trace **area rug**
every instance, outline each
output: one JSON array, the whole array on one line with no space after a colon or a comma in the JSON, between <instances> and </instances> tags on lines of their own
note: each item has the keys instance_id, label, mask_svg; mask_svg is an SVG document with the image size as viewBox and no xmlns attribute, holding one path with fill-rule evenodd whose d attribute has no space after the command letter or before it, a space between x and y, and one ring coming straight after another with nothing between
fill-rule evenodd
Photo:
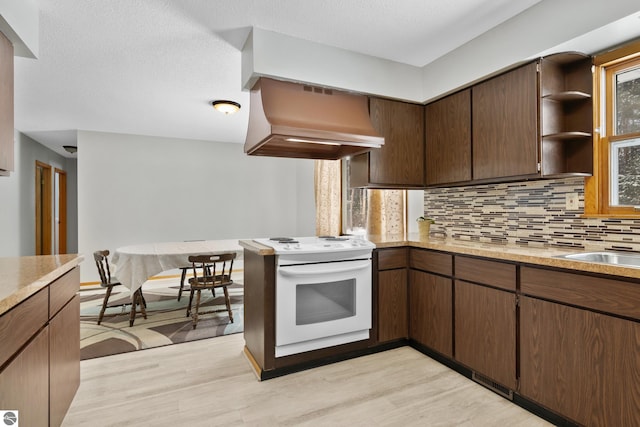
<instances>
[{"instance_id":1,"label":"area rug","mask_svg":"<svg viewBox=\"0 0 640 427\"><path fill-rule=\"evenodd\" d=\"M96 325L105 291L101 286L81 287L80 293L81 301L80 326L82 360L202 339L243 332L244 311L243 306L243 285L234 278L234 284L228 288L230 296L234 322L230 324L222 290L217 289L215 298L210 291L202 291L200 311L225 310L214 313L200 315L196 329L193 329L191 319L185 316L190 293L184 291L181 300L177 301L179 282L178 276L147 281L142 288L146 302L147 320L137 313L133 327L129 326L130 305L117 307L117 304L129 301L129 290L123 286L115 287L108 304L115 307L108 308L101 324Z\"/></svg>"}]
</instances>

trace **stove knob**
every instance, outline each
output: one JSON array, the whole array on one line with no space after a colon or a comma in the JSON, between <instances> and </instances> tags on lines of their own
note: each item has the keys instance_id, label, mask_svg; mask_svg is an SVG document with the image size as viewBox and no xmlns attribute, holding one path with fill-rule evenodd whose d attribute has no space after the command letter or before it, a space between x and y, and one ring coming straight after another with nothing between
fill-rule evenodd
<instances>
[{"instance_id":1,"label":"stove knob","mask_svg":"<svg viewBox=\"0 0 640 427\"><path fill-rule=\"evenodd\" d=\"M295 246L296 249L301 249L301 247L300 243L297 243Z\"/></svg>"}]
</instances>

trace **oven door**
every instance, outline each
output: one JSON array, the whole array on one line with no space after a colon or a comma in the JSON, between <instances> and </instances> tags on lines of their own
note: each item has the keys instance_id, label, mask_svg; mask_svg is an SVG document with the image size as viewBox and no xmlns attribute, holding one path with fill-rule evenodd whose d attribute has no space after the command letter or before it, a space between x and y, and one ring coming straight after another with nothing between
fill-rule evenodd
<instances>
[{"instance_id":1,"label":"oven door","mask_svg":"<svg viewBox=\"0 0 640 427\"><path fill-rule=\"evenodd\" d=\"M280 356L368 338L372 322L371 317L372 304L371 295L372 282L370 258L358 260L279 266L277 271L276 286L276 356Z\"/></svg>"}]
</instances>

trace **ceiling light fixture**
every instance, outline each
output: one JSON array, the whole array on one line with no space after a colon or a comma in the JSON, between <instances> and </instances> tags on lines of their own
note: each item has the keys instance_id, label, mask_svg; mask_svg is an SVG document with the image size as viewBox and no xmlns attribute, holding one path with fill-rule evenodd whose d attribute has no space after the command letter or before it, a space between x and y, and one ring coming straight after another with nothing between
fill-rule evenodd
<instances>
[{"instance_id":1,"label":"ceiling light fixture","mask_svg":"<svg viewBox=\"0 0 640 427\"><path fill-rule=\"evenodd\" d=\"M216 110L228 115L228 114L232 114L237 112L242 106L238 103L233 101L227 100L217 100L212 102L212 105Z\"/></svg>"},{"instance_id":2,"label":"ceiling light fixture","mask_svg":"<svg viewBox=\"0 0 640 427\"><path fill-rule=\"evenodd\" d=\"M77 152L77 146L65 145L63 147L65 151L69 152L69 153L73 154Z\"/></svg>"}]
</instances>

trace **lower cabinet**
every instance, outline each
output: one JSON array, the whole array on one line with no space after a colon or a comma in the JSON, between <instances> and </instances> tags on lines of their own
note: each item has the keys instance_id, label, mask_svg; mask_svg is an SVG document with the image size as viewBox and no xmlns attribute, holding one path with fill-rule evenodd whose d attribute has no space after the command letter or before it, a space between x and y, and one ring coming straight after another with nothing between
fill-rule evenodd
<instances>
[{"instance_id":1,"label":"lower cabinet","mask_svg":"<svg viewBox=\"0 0 640 427\"><path fill-rule=\"evenodd\" d=\"M407 334L408 321L407 316L407 269L378 272L378 341L383 342L406 338Z\"/></svg>"},{"instance_id":2,"label":"lower cabinet","mask_svg":"<svg viewBox=\"0 0 640 427\"><path fill-rule=\"evenodd\" d=\"M377 285L377 315L378 343L408 338L408 320L407 261L407 248L400 249L384 249L377 251L378 262Z\"/></svg>"},{"instance_id":3,"label":"lower cabinet","mask_svg":"<svg viewBox=\"0 0 640 427\"><path fill-rule=\"evenodd\" d=\"M80 353L80 335L78 326L80 322L80 297L76 294L49 323L50 335L49 355L50 375L49 381L50 399L50 426L60 426L80 384L80 371L79 367Z\"/></svg>"},{"instance_id":4,"label":"lower cabinet","mask_svg":"<svg viewBox=\"0 0 640 427\"><path fill-rule=\"evenodd\" d=\"M517 276L516 265L487 259L464 256L455 256L454 321L455 359L472 370L511 390L517 390L516 351L517 333L516 329L517 317L516 282Z\"/></svg>"},{"instance_id":5,"label":"lower cabinet","mask_svg":"<svg viewBox=\"0 0 640 427\"><path fill-rule=\"evenodd\" d=\"M17 410L19 418L20 425L32 427L44 427L49 426L49 367L48 363L49 353L49 328L45 327L18 353L7 367L0 372L0 410Z\"/></svg>"},{"instance_id":6,"label":"lower cabinet","mask_svg":"<svg viewBox=\"0 0 640 427\"><path fill-rule=\"evenodd\" d=\"M630 426L640 424L640 324L590 311L523 296L521 303L521 394L581 424L592 426Z\"/></svg>"},{"instance_id":7,"label":"lower cabinet","mask_svg":"<svg viewBox=\"0 0 640 427\"><path fill-rule=\"evenodd\" d=\"M56 427L60 426L80 384L80 297L76 294L79 287L79 268L77 267L51 282L48 286L31 296L0 316L0 410L18 410L20 425L32 427Z\"/></svg>"},{"instance_id":8,"label":"lower cabinet","mask_svg":"<svg viewBox=\"0 0 640 427\"><path fill-rule=\"evenodd\" d=\"M521 395L582 425L595 426L640 426L640 322L640 291L638 283L620 280L532 268L521 267L521 284L523 295L520 302L520 390Z\"/></svg>"},{"instance_id":9,"label":"lower cabinet","mask_svg":"<svg viewBox=\"0 0 640 427\"><path fill-rule=\"evenodd\" d=\"M514 391L517 387L516 374L516 297L514 293L457 280L455 280L455 359L462 364L504 386Z\"/></svg>"},{"instance_id":10,"label":"lower cabinet","mask_svg":"<svg viewBox=\"0 0 640 427\"><path fill-rule=\"evenodd\" d=\"M409 280L409 309L410 323L409 338L448 357L453 358L453 335L452 286L451 278L441 276L417 270L411 270Z\"/></svg>"},{"instance_id":11,"label":"lower cabinet","mask_svg":"<svg viewBox=\"0 0 640 427\"><path fill-rule=\"evenodd\" d=\"M559 270L424 249L411 248L407 254L401 249L378 250L378 339L383 342L409 337L412 341L435 351L477 374L477 379L500 392L503 387L542 410L546 410L576 424L590 426L640 426L640 284L637 280Z\"/></svg>"}]
</instances>

